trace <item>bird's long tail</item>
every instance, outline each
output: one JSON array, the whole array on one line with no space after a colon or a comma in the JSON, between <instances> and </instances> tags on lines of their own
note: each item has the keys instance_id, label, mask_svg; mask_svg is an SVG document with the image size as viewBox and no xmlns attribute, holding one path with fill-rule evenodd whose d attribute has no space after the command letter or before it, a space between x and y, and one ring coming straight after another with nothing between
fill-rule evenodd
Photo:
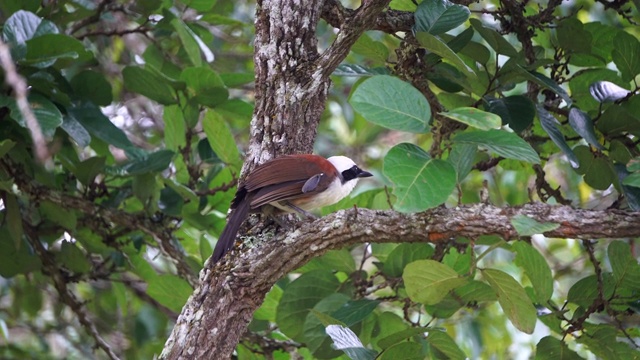
<instances>
[{"instance_id":1,"label":"bird's long tail","mask_svg":"<svg viewBox=\"0 0 640 360\"><path fill-rule=\"evenodd\" d=\"M232 211L228 218L228 221L217 242L212 256L214 263L219 261L227 252L231 250L234 244L236 236L240 227L249 214L251 199L245 198L238 202L236 206Z\"/></svg>"}]
</instances>

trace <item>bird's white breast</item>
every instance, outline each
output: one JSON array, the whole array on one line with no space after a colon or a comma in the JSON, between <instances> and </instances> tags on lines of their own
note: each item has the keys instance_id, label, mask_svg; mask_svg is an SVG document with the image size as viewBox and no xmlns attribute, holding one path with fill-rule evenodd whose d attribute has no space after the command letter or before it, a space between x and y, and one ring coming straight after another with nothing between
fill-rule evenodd
<instances>
[{"instance_id":1,"label":"bird's white breast","mask_svg":"<svg viewBox=\"0 0 640 360\"><path fill-rule=\"evenodd\" d=\"M343 184L338 177L329 185L327 189L309 198L295 199L290 202L302 209L307 211L334 204L338 202L350 194L358 182L356 178ZM289 207L274 203L270 204L287 212L296 212Z\"/></svg>"}]
</instances>

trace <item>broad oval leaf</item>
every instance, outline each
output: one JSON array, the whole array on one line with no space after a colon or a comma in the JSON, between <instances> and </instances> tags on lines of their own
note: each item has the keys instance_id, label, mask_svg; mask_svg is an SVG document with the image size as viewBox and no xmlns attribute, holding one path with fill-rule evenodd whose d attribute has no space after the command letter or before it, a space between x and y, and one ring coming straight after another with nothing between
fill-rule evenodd
<instances>
[{"instance_id":1,"label":"broad oval leaf","mask_svg":"<svg viewBox=\"0 0 640 360\"><path fill-rule=\"evenodd\" d=\"M637 291L640 290L640 265L633 256L632 250L629 244L619 240L616 240L611 243L608 248L608 255L614 278L618 287L625 287L633 289Z\"/></svg>"},{"instance_id":2,"label":"broad oval leaf","mask_svg":"<svg viewBox=\"0 0 640 360\"><path fill-rule=\"evenodd\" d=\"M372 77L366 80L356 88L349 101L355 110L370 122L390 129L418 133L425 133L428 129L428 122L431 117L431 109L425 97L415 88L409 84L395 77L384 75Z\"/></svg>"},{"instance_id":3,"label":"broad oval leaf","mask_svg":"<svg viewBox=\"0 0 640 360\"><path fill-rule=\"evenodd\" d=\"M537 250L527 243L523 241L516 241L513 245L517 253L515 261L517 265L523 268L533 287L536 297L536 301L540 304L544 306L551 297L553 290L553 279L551 270L545 259Z\"/></svg>"},{"instance_id":4,"label":"broad oval leaf","mask_svg":"<svg viewBox=\"0 0 640 360\"><path fill-rule=\"evenodd\" d=\"M237 145L229 127L220 114L212 110L207 110L202 120L202 125L210 145L213 150L220 159L226 164L232 166L235 170L239 171L241 164L240 154L238 150Z\"/></svg>"},{"instance_id":5,"label":"broad oval leaf","mask_svg":"<svg viewBox=\"0 0 640 360\"><path fill-rule=\"evenodd\" d=\"M540 164L540 158L534 149L525 141L516 134L500 130L491 130L487 131L474 131L461 133L453 138L454 143L471 144L481 146L502 157L529 162L529 163Z\"/></svg>"},{"instance_id":6,"label":"broad oval leaf","mask_svg":"<svg viewBox=\"0 0 640 360\"><path fill-rule=\"evenodd\" d=\"M433 248L430 244L422 243L403 243L405 244L400 244L392 251L384 262L382 271L385 274L392 277L399 277L401 276L406 265L417 260L429 258L433 253Z\"/></svg>"},{"instance_id":7,"label":"broad oval leaf","mask_svg":"<svg viewBox=\"0 0 640 360\"><path fill-rule=\"evenodd\" d=\"M326 297L336 292L340 285L338 280L330 271L318 270L303 274L291 283L285 288L280 302L277 308L276 321L281 331L289 337L295 339L299 337L303 334L305 321L309 312L313 309L316 304Z\"/></svg>"},{"instance_id":8,"label":"broad oval leaf","mask_svg":"<svg viewBox=\"0 0 640 360\"><path fill-rule=\"evenodd\" d=\"M613 39L614 49L613 47L612 57L613 61L620 72L624 81L632 81L640 71L640 41L634 36L621 30Z\"/></svg>"},{"instance_id":9,"label":"broad oval leaf","mask_svg":"<svg viewBox=\"0 0 640 360\"><path fill-rule=\"evenodd\" d=\"M185 69L181 74L180 79L186 82L189 89L194 92L194 96L197 102L210 107L214 107L227 100L229 93L224 83L218 73L206 67L191 67Z\"/></svg>"},{"instance_id":10,"label":"broad oval leaf","mask_svg":"<svg viewBox=\"0 0 640 360\"><path fill-rule=\"evenodd\" d=\"M568 119L569 123L574 130L584 139L590 144L600 150L605 148L600 144L594 131L593 121L591 119L586 113L577 108L572 107L569 112Z\"/></svg>"},{"instance_id":11,"label":"broad oval leaf","mask_svg":"<svg viewBox=\"0 0 640 360\"><path fill-rule=\"evenodd\" d=\"M129 175L138 175L153 172L158 172L167 168L171 162L175 153L170 150L164 149L147 155L140 158L136 159L121 167L122 171Z\"/></svg>"},{"instance_id":12,"label":"broad oval leaf","mask_svg":"<svg viewBox=\"0 0 640 360\"><path fill-rule=\"evenodd\" d=\"M421 32L427 32L434 35L439 35L457 27L463 23L469 18L470 10L465 6L454 4L446 0L424 0L418 7L414 15L415 23L413 29L414 33Z\"/></svg>"},{"instance_id":13,"label":"broad oval leaf","mask_svg":"<svg viewBox=\"0 0 640 360\"><path fill-rule=\"evenodd\" d=\"M494 114L471 107L460 107L447 112L441 112L440 114L457 121L481 130L499 129L501 125L501 118Z\"/></svg>"},{"instance_id":14,"label":"broad oval leaf","mask_svg":"<svg viewBox=\"0 0 640 360\"><path fill-rule=\"evenodd\" d=\"M485 27L481 21L477 19L471 18L470 22L473 27L491 47L496 53L506 55L510 57L514 57L518 55L518 51L507 41L503 35L499 33L495 30L491 28Z\"/></svg>"},{"instance_id":15,"label":"broad oval leaf","mask_svg":"<svg viewBox=\"0 0 640 360\"><path fill-rule=\"evenodd\" d=\"M531 125L535 116L536 112L534 103L528 98L522 95L515 95L502 98L489 100L488 103L488 111L497 115L500 116L503 125L506 124L514 131L520 133Z\"/></svg>"},{"instance_id":16,"label":"broad oval leaf","mask_svg":"<svg viewBox=\"0 0 640 360\"><path fill-rule=\"evenodd\" d=\"M536 355L535 360L582 360L583 358L573 351L562 341L555 338L551 336L546 336L539 341L536 348Z\"/></svg>"},{"instance_id":17,"label":"broad oval leaf","mask_svg":"<svg viewBox=\"0 0 640 360\"><path fill-rule=\"evenodd\" d=\"M122 72L124 80L124 86L129 90L138 93L158 102L159 103L165 105L175 104L177 101L175 93L169 83L160 76L142 68L133 66L129 66L124 68Z\"/></svg>"},{"instance_id":18,"label":"broad oval leaf","mask_svg":"<svg viewBox=\"0 0 640 360\"><path fill-rule=\"evenodd\" d=\"M467 358L466 354L463 352L453 339L446 332L437 330L430 330L426 340L429 344L437 349L446 356L447 359L459 360L463 360Z\"/></svg>"},{"instance_id":19,"label":"broad oval leaf","mask_svg":"<svg viewBox=\"0 0 640 360\"><path fill-rule=\"evenodd\" d=\"M433 305L439 303L452 290L463 285L467 282L466 278L462 277L453 269L443 264L433 260L419 260L407 265L403 274L403 278L408 295L414 301L422 303L426 305Z\"/></svg>"},{"instance_id":20,"label":"broad oval leaf","mask_svg":"<svg viewBox=\"0 0 640 360\"><path fill-rule=\"evenodd\" d=\"M42 133L47 136L53 136L57 128L63 124L63 119L62 114L55 104L43 96L33 93L28 96L29 107L30 107L40 126ZM15 101L11 100L8 106L11 111L11 117L22 126L28 128L28 125L25 120Z\"/></svg>"},{"instance_id":21,"label":"broad oval leaf","mask_svg":"<svg viewBox=\"0 0 640 360\"><path fill-rule=\"evenodd\" d=\"M437 159L433 159L422 149L412 144L403 143L393 147L385 157L383 165L383 173L395 184L394 193L397 197L395 204L396 210L404 212L416 212L428 209L444 203L455 188L456 180L455 170L449 162Z\"/></svg>"},{"instance_id":22,"label":"broad oval leaf","mask_svg":"<svg viewBox=\"0 0 640 360\"><path fill-rule=\"evenodd\" d=\"M155 277L148 282L146 293L163 305L175 312L180 312L185 303L193 291L190 285L183 279L174 275L162 275Z\"/></svg>"},{"instance_id":23,"label":"broad oval leaf","mask_svg":"<svg viewBox=\"0 0 640 360\"><path fill-rule=\"evenodd\" d=\"M484 278L496 293L499 303L505 314L516 328L528 334L532 334L537 320L537 312L526 293L523 287L512 277L508 274L499 270L493 269L483 269L481 271Z\"/></svg>"},{"instance_id":24,"label":"broad oval leaf","mask_svg":"<svg viewBox=\"0 0 640 360\"><path fill-rule=\"evenodd\" d=\"M600 103L617 101L624 98L630 94L630 91L619 86L614 83L607 81L599 81L594 83L589 86L589 91L593 98L594 98Z\"/></svg>"}]
</instances>

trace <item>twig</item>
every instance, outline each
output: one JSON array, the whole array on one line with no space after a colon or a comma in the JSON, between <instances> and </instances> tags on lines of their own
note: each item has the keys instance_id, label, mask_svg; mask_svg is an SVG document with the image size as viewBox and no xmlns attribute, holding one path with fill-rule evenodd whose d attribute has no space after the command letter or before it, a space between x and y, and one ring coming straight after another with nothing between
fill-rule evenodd
<instances>
[{"instance_id":1,"label":"twig","mask_svg":"<svg viewBox=\"0 0 640 360\"><path fill-rule=\"evenodd\" d=\"M17 105L19 110L23 117L26 125L30 132L34 143L34 150L37 161L41 164L47 163L51 158L51 154L47 146L41 127L30 106L27 99L28 89L26 82L17 72L10 53L9 47L0 38L0 66L5 70L5 80L7 84L13 88Z\"/></svg>"}]
</instances>

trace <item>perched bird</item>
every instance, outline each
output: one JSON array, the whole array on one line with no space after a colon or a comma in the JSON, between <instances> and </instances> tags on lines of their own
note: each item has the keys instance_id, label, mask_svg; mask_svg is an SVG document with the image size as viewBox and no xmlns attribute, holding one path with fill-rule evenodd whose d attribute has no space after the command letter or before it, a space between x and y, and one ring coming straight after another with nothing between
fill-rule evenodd
<instances>
[{"instance_id":1,"label":"perched bird","mask_svg":"<svg viewBox=\"0 0 640 360\"><path fill-rule=\"evenodd\" d=\"M213 253L214 262L219 261L233 246L238 230L250 213L276 214L297 212L306 216L313 216L307 211L333 204L347 196L354 188L359 178L373 176L369 172L362 170L350 158L343 156L334 156L327 159L317 155L303 154L301 155L286 155L269 161L255 168L238 187L236 194L230 206L231 210L227 224L219 238Z\"/></svg>"}]
</instances>

